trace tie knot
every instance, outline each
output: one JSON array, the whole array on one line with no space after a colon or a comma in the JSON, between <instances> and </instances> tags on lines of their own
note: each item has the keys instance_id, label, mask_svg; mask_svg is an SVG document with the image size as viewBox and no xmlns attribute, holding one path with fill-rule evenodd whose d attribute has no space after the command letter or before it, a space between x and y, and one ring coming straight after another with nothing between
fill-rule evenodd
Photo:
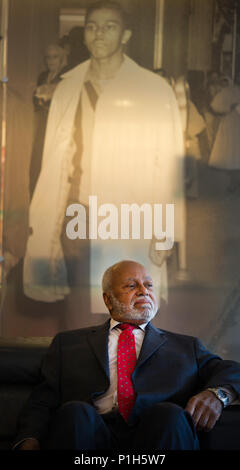
<instances>
[{"instance_id":1,"label":"tie knot","mask_svg":"<svg viewBox=\"0 0 240 470\"><path fill-rule=\"evenodd\" d=\"M118 325L118 329L119 328L122 330L127 330L131 332L136 328L138 328L138 326L128 323L121 323Z\"/></svg>"}]
</instances>

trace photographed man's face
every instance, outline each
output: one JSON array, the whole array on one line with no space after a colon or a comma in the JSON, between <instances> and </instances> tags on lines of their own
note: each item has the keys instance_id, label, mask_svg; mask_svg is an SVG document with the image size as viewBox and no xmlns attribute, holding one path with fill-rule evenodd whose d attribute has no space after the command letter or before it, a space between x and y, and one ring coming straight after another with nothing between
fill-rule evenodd
<instances>
[{"instance_id":1,"label":"photographed man's face","mask_svg":"<svg viewBox=\"0 0 240 470\"><path fill-rule=\"evenodd\" d=\"M124 29L123 23L121 15L118 11L110 9L100 9L92 12L88 18L85 28L85 44L93 58L101 60L110 58L121 51L124 44L126 44L131 35L131 31Z\"/></svg>"},{"instance_id":2,"label":"photographed man's face","mask_svg":"<svg viewBox=\"0 0 240 470\"><path fill-rule=\"evenodd\" d=\"M129 262L130 263L125 263L113 273L112 286L112 292L108 299L108 305L112 318L118 321L124 322L124 321L133 323L137 325L143 323L150 321L155 315L158 309L157 300L154 291L153 282L151 277L143 266L137 263Z\"/></svg>"}]
</instances>

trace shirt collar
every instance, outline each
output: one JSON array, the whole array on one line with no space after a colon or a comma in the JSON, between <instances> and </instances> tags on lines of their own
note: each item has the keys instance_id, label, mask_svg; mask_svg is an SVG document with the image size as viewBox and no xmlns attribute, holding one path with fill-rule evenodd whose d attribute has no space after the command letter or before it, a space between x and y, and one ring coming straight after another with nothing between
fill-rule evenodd
<instances>
[{"instance_id":1,"label":"shirt collar","mask_svg":"<svg viewBox=\"0 0 240 470\"><path fill-rule=\"evenodd\" d=\"M115 79L121 74L123 68L124 69L125 67L126 57L124 54L123 59L123 61L113 77L111 79L107 80L99 80L98 78L91 67L91 61L89 62L89 66L87 70L85 75L84 82L89 81L87 80L91 81L96 90L99 94L102 92L102 83L109 83Z\"/></svg>"},{"instance_id":2,"label":"shirt collar","mask_svg":"<svg viewBox=\"0 0 240 470\"><path fill-rule=\"evenodd\" d=\"M117 321L112 318L111 317L110 324L110 331L112 331L117 325L121 323L122 322ZM144 323L140 325L137 326L140 328L140 329L144 331L148 323Z\"/></svg>"}]
</instances>

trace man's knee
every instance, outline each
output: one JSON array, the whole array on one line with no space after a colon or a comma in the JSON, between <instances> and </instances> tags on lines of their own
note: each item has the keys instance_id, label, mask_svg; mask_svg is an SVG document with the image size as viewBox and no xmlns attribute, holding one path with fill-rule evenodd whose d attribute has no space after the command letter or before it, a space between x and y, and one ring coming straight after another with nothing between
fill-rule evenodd
<instances>
[{"instance_id":1,"label":"man's knee","mask_svg":"<svg viewBox=\"0 0 240 470\"><path fill-rule=\"evenodd\" d=\"M155 404L144 411L141 416L137 433L135 437L135 446L139 446L143 449L148 449L152 448L161 449L184 450L197 450L199 446L195 428L190 414L181 407L175 404L167 402Z\"/></svg>"},{"instance_id":2,"label":"man's knee","mask_svg":"<svg viewBox=\"0 0 240 470\"><path fill-rule=\"evenodd\" d=\"M148 418L152 422L154 421L156 424L165 426L168 425L172 426L178 423L182 418L186 419L184 409L178 405L168 402L164 402L162 403L158 403L149 408L144 412L142 416L145 422Z\"/></svg>"}]
</instances>

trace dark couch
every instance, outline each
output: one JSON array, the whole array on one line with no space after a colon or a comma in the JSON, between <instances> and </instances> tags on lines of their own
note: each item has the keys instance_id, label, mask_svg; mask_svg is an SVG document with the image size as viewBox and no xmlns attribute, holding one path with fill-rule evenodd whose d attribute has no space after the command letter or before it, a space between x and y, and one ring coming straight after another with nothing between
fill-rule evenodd
<instances>
[{"instance_id":1,"label":"dark couch","mask_svg":"<svg viewBox=\"0 0 240 470\"><path fill-rule=\"evenodd\" d=\"M52 338L45 337L43 338L0 338L0 450L6 449L10 449L16 430L16 421L18 414L33 387L38 383L41 361ZM240 450L240 405L232 405L224 410L220 419L213 430L209 433L201 433L200 440L202 449L209 449Z\"/></svg>"},{"instance_id":2,"label":"dark couch","mask_svg":"<svg viewBox=\"0 0 240 470\"><path fill-rule=\"evenodd\" d=\"M16 432L16 420L18 415L32 388L38 383L39 379L40 366L42 358L45 352L52 339L47 337L41 338L19 338L0 338L0 449L7 449L11 448L11 444Z\"/></svg>"}]
</instances>

